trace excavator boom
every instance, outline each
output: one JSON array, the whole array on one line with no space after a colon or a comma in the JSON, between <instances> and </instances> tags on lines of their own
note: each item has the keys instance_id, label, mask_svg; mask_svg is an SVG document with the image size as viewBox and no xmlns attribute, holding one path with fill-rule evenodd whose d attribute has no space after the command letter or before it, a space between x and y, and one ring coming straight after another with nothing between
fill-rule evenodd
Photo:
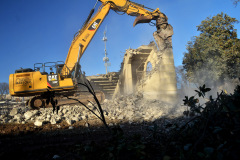
<instances>
[{"instance_id":1,"label":"excavator boom","mask_svg":"<svg viewBox=\"0 0 240 160\"><path fill-rule=\"evenodd\" d=\"M108 13L110 9L110 4L106 4L106 5L100 7L98 11L92 19L84 25L82 29L75 35L70 48L65 62L66 66L62 69L62 73L61 74L66 76L71 74L74 71L76 63L78 63L80 59L90 42L100 26L104 19Z\"/></svg>"}]
</instances>

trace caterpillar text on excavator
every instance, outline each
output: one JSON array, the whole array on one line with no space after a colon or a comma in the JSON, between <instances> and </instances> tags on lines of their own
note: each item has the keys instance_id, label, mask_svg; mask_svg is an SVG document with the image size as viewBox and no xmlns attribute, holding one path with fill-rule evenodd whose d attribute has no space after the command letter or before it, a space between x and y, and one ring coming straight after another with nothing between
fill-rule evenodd
<instances>
[{"instance_id":1,"label":"caterpillar text on excavator","mask_svg":"<svg viewBox=\"0 0 240 160\"><path fill-rule=\"evenodd\" d=\"M97 2L91 11L87 19L80 30L75 34L68 52L65 62L58 62L36 63L33 69L29 68L16 70L14 74L10 74L9 79L9 91L12 96L17 96L22 97L33 96L27 103L28 107L36 108L46 106L46 100L48 95L49 87L56 94L56 98L64 96L71 96L79 92L79 81L83 80L79 63L80 59L100 26L108 13L110 9L111 9L117 12L122 12L127 14L131 16L136 16L133 26L137 25L139 23L148 23L155 19L157 28L159 24L165 23L167 19L166 15L160 12L158 8L154 10L143 5L127 0L97 0L102 3L97 12L93 15ZM98 98L104 99L104 95L100 92Z\"/></svg>"}]
</instances>

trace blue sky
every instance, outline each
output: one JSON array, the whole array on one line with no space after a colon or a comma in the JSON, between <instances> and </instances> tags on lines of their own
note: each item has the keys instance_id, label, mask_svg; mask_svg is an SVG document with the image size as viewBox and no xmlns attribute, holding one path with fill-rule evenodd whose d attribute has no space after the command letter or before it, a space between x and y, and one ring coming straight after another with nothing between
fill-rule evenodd
<instances>
[{"instance_id":1,"label":"blue sky","mask_svg":"<svg viewBox=\"0 0 240 160\"><path fill-rule=\"evenodd\" d=\"M34 63L52 62L59 61L65 61L74 34L78 31L90 12L96 1L94 0L0 0L0 65L1 69L0 82L8 82L9 74L14 73L16 69L23 68L33 68ZM107 45L108 56L111 64L108 71L118 71L123 58L124 53L129 47L135 49L143 44L147 44L154 39L152 35L156 29L148 24L140 24L135 27L132 25L135 18L127 15L117 15L114 11L110 11L104 22L102 24L80 61L83 70L89 75L93 75L105 73L105 69L103 60L104 54L104 43L102 40L104 30L107 25L107 36L108 40ZM169 22L174 27L173 44L173 49L175 65L181 65L187 42L194 36L199 35L196 26L200 24L202 20L222 12L227 14L240 20L240 4L236 7L233 5L232 0L132 0L154 9L158 8L168 16ZM240 23L235 26L238 31L238 39L240 34Z\"/></svg>"}]
</instances>

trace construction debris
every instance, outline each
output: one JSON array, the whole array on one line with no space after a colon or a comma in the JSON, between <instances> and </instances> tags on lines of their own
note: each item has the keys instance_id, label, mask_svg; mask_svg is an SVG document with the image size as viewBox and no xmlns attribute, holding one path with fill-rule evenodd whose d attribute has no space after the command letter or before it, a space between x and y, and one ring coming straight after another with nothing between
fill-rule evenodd
<instances>
[{"instance_id":1,"label":"construction debris","mask_svg":"<svg viewBox=\"0 0 240 160\"><path fill-rule=\"evenodd\" d=\"M151 100L145 99L141 93L136 93L138 94L134 94L126 96L121 96L113 100L108 100L106 99L102 105L104 111L104 115L111 121L120 121L129 123L136 122L140 122L147 121L152 122L158 119L165 117L176 117L181 116L185 108L181 106L176 106L169 104L163 102L158 100ZM65 105L59 108L58 114L54 113L53 112L52 108L42 108L38 110L24 110L20 108L14 108L9 112L14 114L7 114L1 115L0 123L17 123L22 124L29 123L33 123L37 126L41 126L47 123L51 123L53 125L57 124L65 120L69 126L79 121L85 121L97 118L85 108L80 105ZM87 107L94 108L90 102Z\"/></svg>"},{"instance_id":2,"label":"construction debris","mask_svg":"<svg viewBox=\"0 0 240 160\"><path fill-rule=\"evenodd\" d=\"M164 117L174 117L181 116L185 108L181 106L174 105L163 102L159 100L145 99L142 93L138 92L138 93L125 96L120 96L112 100L108 100L104 102L102 106L105 111L107 111L108 115L107 115L109 118L116 119L129 122L130 123L136 121L136 122L149 121L151 122Z\"/></svg>"}]
</instances>

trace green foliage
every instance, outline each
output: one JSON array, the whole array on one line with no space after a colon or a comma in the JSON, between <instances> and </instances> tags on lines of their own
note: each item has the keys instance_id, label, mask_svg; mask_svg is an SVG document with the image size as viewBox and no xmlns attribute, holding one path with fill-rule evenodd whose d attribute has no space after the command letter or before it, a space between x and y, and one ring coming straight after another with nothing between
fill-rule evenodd
<instances>
[{"instance_id":1,"label":"green foliage","mask_svg":"<svg viewBox=\"0 0 240 160\"><path fill-rule=\"evenodd\" d=\"M199 99L197 98L194 97L196 96L191 96L189 99L188 96L185 96L185 99L183 99L184 103L184 105L188 106L189 108L190 106L190 111L188 111L188 110L183 113L188 116L189 115L195 115L195 113L201 114L201 110L205 109L199 104ZM211 89L210 88L206 88L205 83L204 85L199 87L198 90L196 90L194 91L198 93L196 94L200 97L203 97L204 98L206 94L207 91L208 93ZM210 100L212 100L212 97L210 97Z\"/></svg>"},{"instance_id":2,"label":"green foliage","mask_svg":"<svg viewBox=\"0 0 240 160\"><path fill-rule=\"evenodd\" d=\"M204 85L195 90L196 95L189 97L186 96L183 103L190 108L190 112L195 114L184 120L184 123L174 124L173 121L162 126L157 123L150 124L146 129L142 126L141 132L148 132L148 136L137 134L129 135L125 134L123 129L118 126L109 128L112 132L106 132L105 139L95 142L84 143L78 142L73 146L67 148L67 150L80 159L98 159L111 160L134 159L162 159L166 160L173 159L217 159L221 160L228 159L237 159L240 155L239 151L240 145L240 86L237 86L233 94L228 94L224 92L218 93L218 96L214 100L211 95L208 102L201 104L198 99L201 97L206 99L206 93L211 90ZM182 118L178 119L176 117L175 121L182 120ZM129 125L127 129L132 129Z\"/></svg>"},{"instance_id":3,"label":"green foliage","mask_svg":"<svg viewBox=\"0 0 240 160\"><path fill-rule=\"evenodd\" d=\"M237 37L237 32L234 28L234 24L238 22L236 18L231 17L226 14L222 13L212 17L208 17L205 21L204 19L198 27L197 25L197 30L200 31L200 35L194 37L192 41L188 42L187 49L187 53L185 53L183 61L183 67L187 72L187 76L190 81L201 84L208 82L212 82L211 86L217 81L223 81L226 76L232 79L239 77L240 75L239 66L240 68L240 41Z\"/></svg>"},{"instance_id":4,"label":"green foliage","mask_svg":"<svg viewBox=\"0 0 240 160\"><path fill-rule=\"evenodd\" d=\"M206 93L207 91L208 93L211 89L210 88L206 88L205 85L204 83L204 85L199 87L199 90L195 90L198 94L199 97L204 97Z\"/></svg>"},{"instance_id":5,"label":"green foliage","mask_svg":"<svg viewBox=\"0 0 240 160\"><path fill-rule=\"evenodd\" d=\"M216 99L213 99L211 95L208 102L202 105L201 106L194 96L189 98L185 96L184 104L189 106L192 112L198 113L198 117L197 115L186 124L193 124L190 126L185 124L181 129L181 133L176 135L178 136L173 139L184 146L181 152L186 159L224 159L228 158L231 159L235 159L239 153L236 153L240 146L240 105L240 86L237 86L233 94L228 95L222 91L217 97ZM196 90L198 97L204 97L206 92L207 92L211 89L205 87L205 85Z\"/></svg>"}]
</instances>

